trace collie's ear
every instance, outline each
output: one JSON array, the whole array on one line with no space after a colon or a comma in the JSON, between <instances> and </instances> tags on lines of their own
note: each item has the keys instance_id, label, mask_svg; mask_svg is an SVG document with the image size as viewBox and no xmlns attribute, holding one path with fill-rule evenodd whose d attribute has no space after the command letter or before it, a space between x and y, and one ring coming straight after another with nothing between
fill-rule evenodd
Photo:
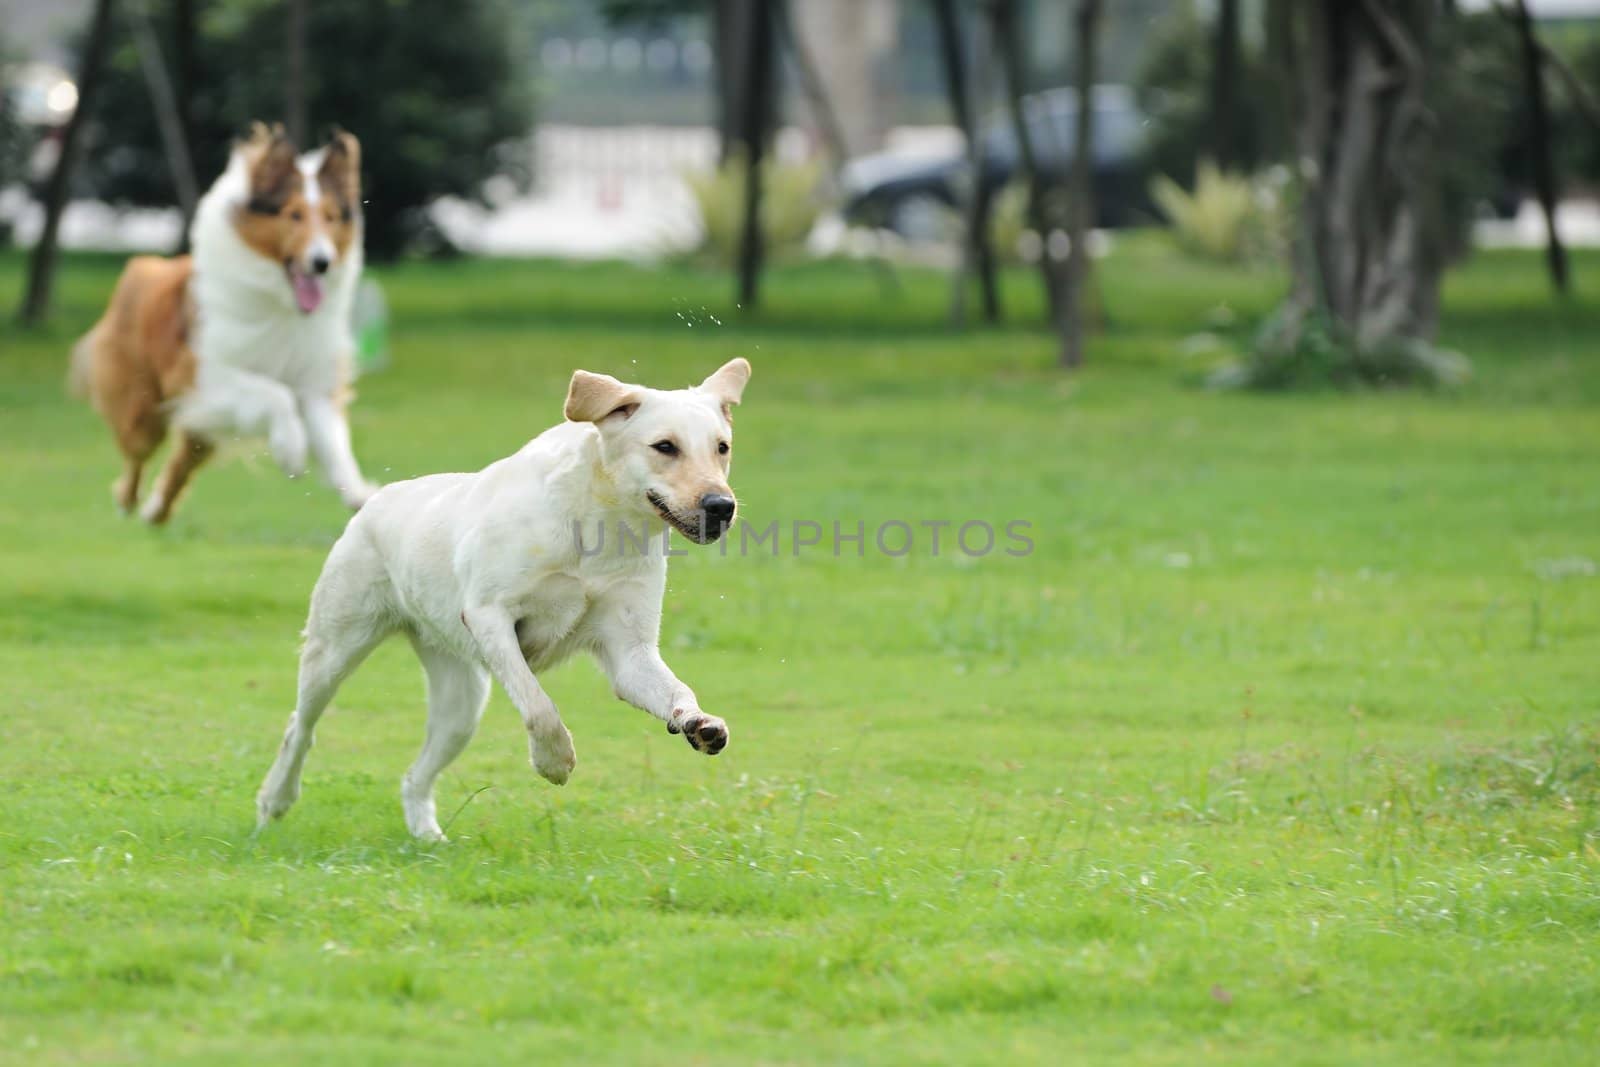
<instances>
[{"instance_id":1,"label":"collie's ear","mask_svg":"<svg viewBox=\"0 0 1600 1067\"><path fill-rule=\"evenodd\" d=\"M249 210L274 215L292 193L298 176L295 146L279 123L270 127L255 122L249 138L242 147L249 165Z\"/></svg>"},{"instance_id":2,"label":"collie's ear","mask_svg":"<svg viewBox=\"0 0 1600 1067\"><path fill-rule=\"evenodd\" d=\"M698 387L699 391L710 395L721 403L725 415L731 419L731 406L740 403L743 391L751 376L751 366L746 359L739 357L728 362L711 375Z\"/></svg>"},{"instance_id":3,"label":"collie's ear","mask_svg":"<svg viewBox=\"0 0 1600 1067\"><path fill-rule=\"evenodd\" d=\"M613 415L621 415L624 419L632 415L642 399L642 387L624 384L611 376L579 370L573 374L564 408L565 417L571 421L600 422Z\"/></svg>"},{"instance_id":4,"label":"collie's ear","mask_svg":"<svg viewBox=\"0 0 1600 1067\"><path fill-rule=\"evenodd\" d=\"M235 142L235 147L256 152L264 152L274 141L287 139L283 123L268 124L258 120L251 123L248 134L242 139Z\"/></svg>"},{"instance_id":5,"label":"collie's ear","mask_svg":"<svg viewBox=\"0 0 1600 1067\"><path fill-rule=\"evenodd\" d=\"M324 153L320 174L324 181L354 209L359 205L360 173L360 147L358 138L336 126Z\"/></svg>"}]
</instances>

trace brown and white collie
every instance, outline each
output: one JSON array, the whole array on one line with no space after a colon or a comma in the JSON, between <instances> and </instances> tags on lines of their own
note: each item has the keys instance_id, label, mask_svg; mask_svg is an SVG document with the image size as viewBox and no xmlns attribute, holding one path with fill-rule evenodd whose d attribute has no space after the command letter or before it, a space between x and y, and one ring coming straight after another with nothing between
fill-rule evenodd
<instances>
[{"instance_id":1,"label":"brown and white collie","mask_svg":"<svg viewBox=\"0 0 1600 1067\"><path fill-rule=\"evenodd\" d=\"M344 410L354 345L349 317L363 262L359 141L341 130L318 150L300 155L281 128L256 124L249 138L235 146L226 170L199 203L194 223L192 255L173 258L143 256L130 259L100 320L73 352L71 382L106 420L125 459L125 470L114 486L115 501L126 514L138 505L142 467L172 429L176 430L175 448L139 513L150 524L165 523L190 477L222 439L265 436L276 463L293 478L305 472L308 448L346 505L358 509L377 488L364 479L354 457Z\"/></svg>"}]
</instances>

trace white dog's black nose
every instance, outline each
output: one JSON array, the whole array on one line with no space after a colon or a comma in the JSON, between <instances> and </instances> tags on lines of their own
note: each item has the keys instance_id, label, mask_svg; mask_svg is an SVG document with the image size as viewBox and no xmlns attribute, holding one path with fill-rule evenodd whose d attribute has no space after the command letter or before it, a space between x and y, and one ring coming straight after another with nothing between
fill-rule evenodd
<instances>
[{"instance_id":1,"label":"white dog's black nose","mask_svg":"<svg viewBox=\"0 0 1600 1067\"><path fill-rule=\"evenodd\" d=\"M704 495L699 502L699 508L704 514L709 525L716 530L726 526L732 521L737 503L731 495L717 493Z\"/></svg>"},{"instance_id":2,"label":"white dog's black nose","mask_svg":"<svg viewBox=\"0 0 1600 1067\"><path fill-rule=\"evenodd\" d=\"M319 275L326 273L331 265L331 259L327 254L320 252L316 252L310 259L310 266L313 273Z\"/></svg>"}]
</instances>

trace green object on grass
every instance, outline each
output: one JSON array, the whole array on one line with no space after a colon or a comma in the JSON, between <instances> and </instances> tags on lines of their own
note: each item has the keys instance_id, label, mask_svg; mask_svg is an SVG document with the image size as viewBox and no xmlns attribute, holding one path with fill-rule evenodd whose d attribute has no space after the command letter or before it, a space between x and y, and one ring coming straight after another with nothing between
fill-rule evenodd
<instances>
[{"instance_id":1,"label":"green object on grass","mask_svg":"<svg viewBox=\"0 0 1600 1067\"><path fill-rule=\"evenodd\" d=\"M389 314L387 302L382 289L376 280L369 278L362 281L352 308L352 328L356 341L356 371L359 376L387 367L389 358L388 341Z\"/></svg>"}]
</instances>

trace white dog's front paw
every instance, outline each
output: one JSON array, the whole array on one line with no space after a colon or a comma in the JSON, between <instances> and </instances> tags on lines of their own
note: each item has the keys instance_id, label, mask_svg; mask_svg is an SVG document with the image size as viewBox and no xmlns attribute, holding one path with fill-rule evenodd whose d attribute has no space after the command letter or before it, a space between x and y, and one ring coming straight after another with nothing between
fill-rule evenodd
<instances>
[{"instance_id":1,"label":"white dog's front paw","mask_svg":"<svg viewBox=\"0 0 1600 1067\"><path fill-rule=\"evenodd\" d=\"M537 773L554 784L561 785L566 783L575 767L576 759L575 751L570 733L563 724L556 732L541 739L530 734L530 760Z\"/></svg>"},{"instance_id":2,"label":"white dog's front paw","mask_svg":"<svg viewBox=\"0 0 1600 1067\"><path fill-rule=\"evenodd\" d=\"M710 755L716 755L726 747L729 739L729 729L722 719L696 711L685 711L675 708L672 721L667 724L669 733L683 733L690 746L697 751Z\"/></svg>"},{"instance_id":3,"label":"white dog's front paw","mask_svg":"<svg viewBox=\"0 0 1600 1067\"><path fill-rule=\"evenodd\" d=\"M363 480L354 484L340 487L340 497L345 506L353 511L359 511L382 486L375 483Z\"/></svg>"},{"instance_id":4,"label":"white dog's front paw","mask_svg":"<svg viewBox=\"0 0 1600 1067\"><path fill-rule=\"evenodd\" d=\"M274 459L286 475L293 478L303 475L307 468L308 443L304 429L297 421L285 419L275 425L269 437L269 448Z\"/></svg>"}]
</instances>

